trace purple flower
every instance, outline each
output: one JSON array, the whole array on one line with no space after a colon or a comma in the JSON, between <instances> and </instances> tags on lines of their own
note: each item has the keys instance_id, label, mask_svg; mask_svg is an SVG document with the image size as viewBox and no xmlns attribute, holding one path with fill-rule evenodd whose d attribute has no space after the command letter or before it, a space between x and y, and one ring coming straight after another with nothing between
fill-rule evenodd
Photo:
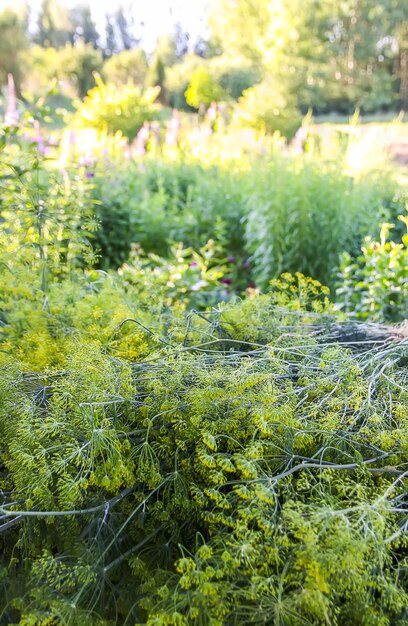
<instances>
[{"instance_id":1,"label":"purple flower","mask_svg":"<svg viewBox=\"0 0 408 626\"><path fill-rule=\"evenodd\" d=\"M94 172L88 171L87 171L85 175L87 179L90 179L94 177L95 176Z\"/></svg>"},{"instance_id":2,"label":"purple flower","mask_svg":"<svg viewBox=\"0 0 408 626\"><path fill-rule=\"evenodd\" d=\"M231 255L227 257L229 258L227 259L229 263L234 263L235 261L235 257Z\"/></svg>"},{"instance_id":3,"label":"purple flower","mask_svg":"<svg viewBox=\"0 0 408 626\"><path fill-rule=\"evenodd\" d=\"M191 261L193 262L190 262L189 266L192 268L199 266L197 265L199 264L195 261Z\"/></svg>"},{"instance_id":4,"label":"purple flower","mask_svg":"<svg viewBox=\"0 0 408 626\"><path fill-rule=\"evenodd\" d=\"M230 280L232 279L227 278L225 279L224 280L223 278L222 283L226 285L230 285L232 281Z\"/></svg>"},{"instance_id":5,"label":"purple flower","mask_svg":"<svg viewBox=\"0 0 408 626\"><path fill-rule=\"evenodd\" d=\"M244 268L249 268L250 266L250 262L248 259L243 265Z\"/></svg>"}]
</instances>

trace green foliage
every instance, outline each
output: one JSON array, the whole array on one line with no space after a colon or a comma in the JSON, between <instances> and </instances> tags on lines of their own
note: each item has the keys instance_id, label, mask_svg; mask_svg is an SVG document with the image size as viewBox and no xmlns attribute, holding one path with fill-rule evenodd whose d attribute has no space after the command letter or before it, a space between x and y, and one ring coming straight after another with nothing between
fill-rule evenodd
<instances>
[{"instance_id":1,"label":"green foliage","mask_svg":"<svg viewBox=\"0 0 408 626\"><path fill-rule=\"evenodd\" d=\"M208 59L204 59L192 53L185 55L181 62L166 69L165 85L167 101L171 106L181 109L189 109L185 94L196 70L201 67L207 71L213 83L217 83L221 87L224 99L236 100L242 95L243 91L259 81L261 76L260 68L251 64L243 57L231 58L226 55L221 55ZM197 108L194 104L191 108Z\"/></svg>"},{"instance_id":2,"label":"green foliage","mask_svg":"<svg viewBox=\"0 0 408 626\"><path fill-rule=\"evenodd\" d=\"M173 67L172 72L168 72L168 77L175 75L184 81L190 82L194 71L197 67L201 67L205 68L213 79L221 86L224 91L225 95L234 100L241 96L244 90L260 80L262 70L255 65L253 65L246 59L242 57L231 57L225 54L205 59L194 54L188 54L183 58L182 62Z\"/></svg>"},{"instance_id":3,"label":"green foliage","mask_svg":"<svg viewBox=\"0 0 408 626\"><path fill-rule=\"evenodd\" d=\"M26 365L3 354L0 387L1 476L4 487L0 501L2 614L10 623L120 624L252 624L273 622L281 624L403 624L407 608L405 470L407 459L407 391L406 346L402 343L355 353L331 341L331 312L317 283L286 276L275 293L225 305L207 316L192 313L184 322L175 320L153 353L132 363L110 356L82 336L70 341L63 369L46 369L35 374Z\"/></svg>"},{"instance_id":4,"label":"green foliage","mask_svg":"<svg viewBox=\"0 0 408 626\"><path fill-rule=\"evenodd\" d=\"M70 10L70 18L73 24L74 36L74 41L81 41L86 44L91 44L96 49L98 48L99 34L97 30L96 25L93 20L90 6L85 4L80 4Z\"/></svg>"},{"instance_id":5,"label":"green foliage","mask_svg":"<svg viewBox=\"0 0 408 626\"><path fill-rule=\"evenodd\" d=\"M127 260L132 244L138 244L145 252L166 255L172 242L181 242L197 251L212 238L225 256L243 257L243 227L241 220L245 210L244 186L239 184L236 176L231 176L215 167L211 168L181 160L175 162L157 161L146 161L142 173L136 164L128 164L126 169L114 168L110 175L102 162L102 170L96 172L94 195L97 200L96 213L102 227L96 235L95 244L101 251L101 265L105 268L112 266L117 267Z\"/></svg>"},{"instance_id":6,"label":"green foliage","mask_svg":"<svg viewBox=\"0 0 408 626\"><path fill-rule=\"evenodd\" d=\"M118 270L126 285L139 285L143 280L146 291L150 289L163 292L164 306L173 308L175 304L182 303L188 308L205 309L222 301L228 300L229 292L226 285L230 284L230 279L225 279L226 283L220 281L229 270L226 261L215 257L215 243L211 240L196 253L190 248L184 248L182 243L172 247L169 258L164 259L155 254L150 254L147 259L140 256L136 256Z\"/></svg>"},{"instance_id":7,"label":"green foliage","mask_svg":"<svg viewBox=\"0 0 408 626\"><path fill-rule=\"evenodd\" d=\"M123 49L128 50L134 46L135 42L134 36L131 32L132 26L132 18L128 19L127 13L120 4L113 15L113 17L116 27L116 34L118 38L117 44L119 45L119 49ZM110 52L113 52L112 48Z\"/></svg>"},{"instance_id":8,"label":"green foliage","mask_svg":"<svg viewBox=\"0 0 408 626\"><path fill-rule=\"evenodd\" d=\"M278 132L284 137L291 139L301 124L301 116L296 106L294 97L288 93L285 93L277 83L268 79L244 91L235 108L234 114L237 121L244 126L248 126L265 133L271 133Z\"/></svg>"},{"instance_id":9,"label":"green foliage","mask_svg":"<svg viewBox=\"0 0 408 626\"><path fill-rule=\"evenodd\" d=\"M145 81L147 69L147 61L145 51L141 48L134 48L130 50L125 50L111 56L105 63L103 68L103 72L107 82L123 87L129 82L139 85L143 85Z\"/></svg>"},{"instance_id":10,"label":"green foliage","mask_svg":"<svg viewBox=\"0 0 408 626\"><path fill-rule=\"evenodd\" d=\"M246 236L248 249L252 256L256 283L265 287L269 280L285 271L293 272L298 271L316 278L324 284L332 284L333 273L338 264L339 256L345 250L354 255L358 253L363 237L369 233L374 233L381 215L387 219L387 208L395 192L388 180L380 175L367 175L357 180L339 172L338 164L327 163L323 168L321 162L311 159L299 160L271 160L269 164L259 168L253 177L246 221Z\"/></svg>"},{"instance_id":11,"label":"green foliage","mask_svg":"<svg viewBox=\"0 0 408 626\"><path fill-rule=\"evenodd\" d=\"M39 137L20 137L17 130L5 131L3 139L13 141L11 152L5 146L0 163L0 199L0 235L2 243L2 262L12 274L15 263L32 271L32 281L38 278L37 288L46 296L48 276L65 276L83 264L86 260L91 261L94 255L88 242L97 226L92 213L92 204L89 187L81 169L63 173L46 169L43 152L38 149Z\"/></svg>"},{"instance_id":12,"label":"green foliage","mask_svg":"<svg viewBox=\"0 0 408 626\"><path fill-rule=\"evenodd\" d=\"M25 35L23 23L19 16L10 9L5 9L0 15L0 86L7 86L7 76L9 72L13 75L18 95L21 95L21 84L26 64L26 57L28 45L28 41Z\"/></svg>"},{"instance_id":13,"label":"green foliage","mask_svg":"<svg viewBox=\"0 0 408 626\"><path fill-rule=\"evenodd\" d=\"M225 64L218 68L219 73L219 77L218 79L221 86L231 99L236 100L248 89L260 80L260 75L259 68L242 63L236 64L230 64L232 65Z\"/></svg>"},{"instance_id":14,"label":"green foliage","mask_svg":"<svg viewBox=\"0 0 408 626\"><path fill-rule=\"evenodd\" d=\"M178 109L191 110L195 107L190 107L186 102L185 93L187 90L195 69L203 63L203 59L194 54L188 54L178 63L169 68L166 68L165 79L165 87L167 100L169 105Z\"/></svg>"},{"instance_id":15,"label":"green foliage","mask_svg":"<svg viewBox=\"0 0 408 626\"><path fill-rule=\"evenodd\" d=\"M35 46L31 49L30 62L31 66L36 82L32 87L35 93L38 89L38 83L48 87L51 80L66 80L72 89L71 94L75 94L82 99L95 84L94 72L101 72L103 63L101 51L95 50L91 44L85 44L80 41L75 45L69 43L58 49Z\"/></svg>"},{"instance_id":16,"label":"green foliage","mask_svg":"<svg viewBox=\"0 0 408 626\"><path fill-rule=\"evenodd\" d=\"M60 51L53 48L43 48L38 45L34 45L30 51L30 71L34 74L38 86L45 89L48 84L62 75L63 68L62 67ZM32 91L35 93L34 88Z\"/></svg>"},{"instance_id":17,"label":"green foliage","mask_svg":"<svg viewBox=\"0 0 408 626\"><path fill-rule=\"evenodd\" d=\"M153 59L151 64L148 69L146 76L145 83L146 87L160 89L160 93L163 99L165 75L165 66L163 62L160 57L156 55Z\"/></svg>"},{"instance_id":18,"label":"green foliage","mask_svg":"<svg viewBox=\"0 0 408 626\"><path fill-rule=\"evenodd\" d=\"M179 24L174 24L174 33L160 37L146 75L146 64L141 53L135 53L138 43L133 12L120 6L106 14L106 37L100 38L89 8L82 4L67 10L58 0L42 0L34 29L30 21L27 9L18 9L18 18L10 12L3 14L1 64L5 72L12 70L20 84L20 75L28 91L35 82L28 71L24 53L29 43L56 50L82 42L90 45L107 59L108 81L124 85L130 77L139 84L161 87L159 99L163 104L189 109L184 97L191 78L189 63L185 64L185 56L194 56L209 74L214 85L208 85L208 78L201 77L201 98L210 91L216 100L228 96L235 99L260 80L272 76L284 96L292 94L288 105L305 113L310 108L320 114L335 111L349 115L358 106L363 113L406 109L408 93L407 50L408 11L405 0L383 0L378 7L370 0L345 0L335 3L325 0L292 0L288 2L265 0L215 0L208 11L208 28L189 46L188 37ZM65 79L63 66L58 67L58 80ZM187 49L194 49L195 54L186 55ZM87 92L80 85L80 96ZM191 97L197 102L194 90ZM131 57L136 61L129 66Z\"/></svg>"},{"instance_id":19,"label":"green foliage","mask_svg":"<svg viewBox=\"0 0 408 626\"><path fill-rule=\"evenodd\" d=\"M119 90L114 83L104 83L100 77L96 76L96 86L89 91L83 102L78 103L76 112L74 116L74 124L84 127L94 128L102 132L115 133L119 131L130 139L134 138L145 121L155 118L156 110L153 105L159 93L159 88L151 88L143 91L141 87L129 83Z\"/></svg>"},{"instance_id":20,"label":"green foliage","mask_svg":"<svg viewBox=\"0 0 408 626\"><path fill-rule=\"evenodd\" d=\"M46 47L59 48L70 42L73 32L73 25L69 15L69 11L56 0L42 0L40 10L37 19L37 31L35 35L35 41L42 47Z\"/></svg>"},{"instance_id":21,"label":"green foliage","mask_svg":"<svg viewBox=\"0 0 408 626\"><path fill-rule=\"evenodd\" d=\"M310 154L294 156L266 152L259 158L256 145L252 151L243 137L252 169L244 171L244 158L223 165L221 156L211 165L191 159L187 147L185 155L179 154L171 159L145 157L142 168L138 162L111 159L99 153L91 172L93 184L94 214L101 226L94 239L96 249L100 251L99 266L104 269L117 268L127 261L133 244L137 244L144 252L166 257L172 244L181 242L197 251L210 239L216 242L218 257L234 257L236 261L233 288L243 290L254 280L258 287L265 288L271 279L286 271L300 271L332 286L340 255L344 250L357 257L365 236L376 233L378 221L394 219L403 208L406 199L389 172L365 172L358 176L339 173L339 168L350 156L346 137L342 137L342 148L332 152L333 162ZM361 154L357 151L354 159L360 163ZM221 142L220 153L225 149Z\"/></svg>"},{"instance_id":22,"label":"green foliage","mask_svg":"<svg viewBox=\"0 0 408 626\"><path fill-rule=\"evenodd\" d=\"M231 56L240 55L264 69L265 74L272 74L279 84L289 88L296 97L296 104L305 111L311 106L320 113L335 110L350 113L358 106L364 111L379 111L382 107L398 109L398 98L403 106L406 102L405 37L408 14L405 0L386 0L377 6L370 0L347 0L337 3L314 0L292 0L288 2L271 2L267 0L236 0L233 4L228 0L219 0L214 3L210 21L213 35L221 49Z\"/></svg>"},{"instance_id":23,"label":"green foliage","mask_svg":"<svg viewBox=\"0 0 408 626\"><path fill-rule=\"evenodd\" d=\"M246 298L216 304L216 299L229 297L227 283L243 277L243 217L251 246L256 224L282 226L301 208L303 234L317 257L316 244L324 239L324 219L334 235L343 216L357 246L360 230L366 232L374 213L361 217L361 207L381 208L395 191L392 180L351 179L319 161L266 154L247 171L247 159L204 166L190 158L134 162L103 154L104 145L119 146L122 139L108 138L80 164L77 153L58 162L43 159L33 127L3 130L0 175L0 435L0 622L25 625L111 626L131 624L204 626L254 624L400 625L406 621L408 604L406 470L408 462L407 341L373 340L365 324L343 324L328 300L328 289L298 273L271 282L269 294L249 290ZM103 224L98 239L107 271L90 267L96 256L88 244L99 216ZM268 282L276 267L266 265L274 249L264 251L265 266L254 253L255 270ZM155 253L142 257L132 243L141 240ZM185 245L171 246L171 238L200 244L198 253ZM267 201L274 192L277 198L272 210ZM267 237L279 236L268 226ZM160 246L168 258L156 255Z\"/></svg>"},{"instance_id":24,"label":"green foliage","mask_svg":"<svg viewBox=\"0 0 408 626\"><path fill-rule=\"evenodd\" d=\"M362 250L362 255L353 260L347 252L343 253L339 276L340 281L336 290L338 305L341 309L362 319L397 322L408 318L408 234L403 235L401 243L396 243L388 240L390 230L395 225L386 223L382 225L379 242L367 237ZM400 215L400 219L408 229L408 218Z\"/></svg>"},{"instance_id":25,"label":"green foliage","mask_svg":"<svg viewBox=\"0 0 408 626\"><path fill-rule=\"evenodd\" d=\"M185 93L186 103L197 109L209 106L213 101L218 102L226 98L226 93L215 79L211 75L204 66L200 66L195 69L191 78L190 83Z\"/></svg>"},{"instance_id":26,"label":"green foliage","mask_svg":"<svg viewBox=\"0 0 408 626\"><path fill-rule=\"evenodd\" d=\"M85 97L88 92L95 84L94 72L100 72L102 68L102 55L100 51L95 50L91 44L78 43L74 46L67 44L61 52L60 60L61 64L61 73L69 77L72 81L80 98Z\"/></svg>"}]
</instances>

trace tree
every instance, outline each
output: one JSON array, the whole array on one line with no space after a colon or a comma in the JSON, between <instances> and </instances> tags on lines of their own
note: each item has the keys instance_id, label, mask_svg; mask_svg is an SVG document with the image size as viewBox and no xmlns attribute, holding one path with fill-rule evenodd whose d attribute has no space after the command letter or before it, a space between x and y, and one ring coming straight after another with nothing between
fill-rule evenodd
<instances>
[{"instance_id":1,"label":"tree","mask_svg":"<svg viewBox=\"0 0 408 626\"><path fill-rule=\"evenodd\" d=\"M211 41L201 36L199 36L194 43L193 48L193 52L198 56L202 58L209 58L217 55L222 53L222 50L216 45L215 40Z\"/></svg>"},{"instance_id":2,"label":"tree","mask_svg":"<svg viewBox=\"0 0 408 626\"><path fill-rule=\"evenodd\" d=\"M158 57L165 68L170 67L176 64L179 59L183 54L178 55L177 47L177 43L176 39L174 35L168 34L170 35L164 35L159 38L157 45L155 50L154 57Z\"/></svg>"},{"instance_id":3,"label":"tree","mask_svg":"<svg viewBox=\"0 0 408 626\"><path fill-rule=\"evenodd\" d=\"M302 119L299 111L296 107L295 97L287 93L278 82L267 79L244 91L235 108L235 118L241 125L251 127L262 132L273 133L277 131L286 138L291 139L301 124Z\"/></svg>"},{"instance_id":4,"label":"tree","mask_svg":"<svg viewBox=\"0 0 408 626\"><path fill-rule=\"evenodd\" d=\"M160 93L160 101L167 104L167 94L165 88L166 73L167 69L176 65L178 60L176 40L174 35L163 35L159 39L150 65L146 77L146 86L150 87L159 86L161 90Z\"/></svg>"},{"instance_id":5,"label":"tree","mask_svg":"<svg viewBox=\"0 0 408 626\"><path fill-rule=\"evenodd\" d=\"M139 42L132 32L134 26L134 22L132 16L124 11L123 7L120 5L116 12L112 14L107 13L105 16L105 42L104 57L110 57L115 53L124 50L130 50Z\"/></svg>"},{"instance_id":6,"label":"tree","mask_svg":"<svg viewBox=\"0 0 408 626\"><path fill-rule=\"evenodd\" d=\"M186 104L185 93L188 87L196 67L202 64L203 62L201 58L192 53L189 53L184 56L180 63L174 65L166 70L165 81L166 102L173 108L191 110L191 108Z\"/></svg>"},{"instance_id":7,"label":"tree","mask_svg":"<svg viewBox=\"0 0 408 626\"><path fill-rule=\"evenodd\" d=\"M173 41L177 59L183 58L187 53L189 49L190 36L188 32L184 30L181 24L178 21L175 26Z\"/></svg>"},{"instance_id":8,"label":"tree","mask_svg":"<svg viewBox=\"0 0 408 626\"><path fill-rule=\"evenodd\" d=\"M40 11L38 16L37 27L37 32L35 36L35 40L40 46L58 48L62 47L72 40L73 32L75 30L67 10L59 4L58 0L42 0Z\"/></svg>"},{"instance_id":9,"label":"tree","mask_svg":"<svg viewBox=\"0 0 408 626\"><path fill-rule=\"evenodd\" d=\"M264 62L265 52L271 46L272 32L272 4L277 4L268 0L219 0L215 4L214 10L209 19L210 26L213 38L224 51L233 54L237 53L257 63ZM274 31L276 32L281 26L282 18L275 20Z\"/></svg>"},{"instance_id":10,"label":"tree","mask_svg":"<svg viewBox=\"0 0 408 626\"><path fill-rule=\"evenodd\" d=\"M102 69L103 60L101 51L94 49L92 45L80 42L73 46L69 43L60 52L60 74L67 76L73 83L80 98L85 97L88 92L95 84L95 80L94 73L99 73Z\"/></svg>"},{"instance_id":11,"label":"tree","mask_svg":"<svg viewBox=\"0 0 408 626\"><path fill-rule=\"evenodd\" d=\"M122 6L120 6L116 12L114 17L116 24L118 36L119 42L120 40L121 49L129 50L135 45L136 41L134 37L131 32L133 27L133 18L128 19Z\"/></svg>"},{"instance_id":12,"label":"tree","mask_svg":"<svg viewBox=\"0 0 408 626\"><path fill-rule=\"evenodd\" d=\"M31 68L29 79L31 81L30 90L35 92L38 88L42 90L48 87L51 81L64 79L65 85L64 92L68 86L68 91L71 97L77 95L82 99L95 84L94 74L102 72L103 60L101 50L95 50L92 44L86 44L82 41L78 41L75 45L68 43L62 48L57 49L34 46L30 49L30 56Z\"/></svg>"},{"instance_id":13,"label":"tree","mask_svg":"<svg viewBox=\"0 0 408 626\"><path fill-rule=\"evenodd\" d=\"M400 94L400 104L401 110L408 111L408 20L403 22L402 22L398 30L397 40L398 42L398 75L400 83L399 96Z\"/></svg>"},{"instance_id":14,"label":"tree","mask_svg":"<svg viewBox=\"0 0 408 626\"><path fill-rule=\"evenodd\" d=\"M263 68L265 76L272 75L286 85L287 91L297 95L298 101L303 107L327 105L351 110L358 104L366 109L392 105L395 100L399 84L403 83L404 68L404 39L402 26L408 19L408 5L406 0L383 0L379 3L372 0L344 0L337 2L325 0L218 0L210 21L214 41L229 55L241 55Z\"/></svg>"},{"instance_id":15,"label":"tree","mask_svg":"<svg viewBox=\"0 0 408 626\"><path fill-rule=\"evenodd\" d=\"M187 104L197 109L209 106L213 101L218 102L225 99L226 95L223 89L215 79L204 66L200 66L195 69L188 88L185 94Z\"/></svg>"},{"instance_id":16,"label":"tree","mask_svg":"<svg viewBox=\"0 0 408 626\"><path fill-rule=\"evenodd\" d=\"M233 58L225 54L210 58L204 63L208 68L210 73L218 82L232 100L237 100L245 90L251 87L256 83L261 81L262 77L262 73L257 65L254 65L249 61L240 57Z\"/></svg>"},{"instance_id":17,"label":"tree","mask_svg":"<svg viewBox=\"0 0 408 626\"><path fill-rule=\"evenodd\" d=\"M221 48L229 58L243 57L252 65L259 68L264 77L272 75L284 88L287 95L301 92L301 87L313 82L315 73L319 73L320 64L325 62L326 44L325 38L326 20L329 4L328 0L293 0L286 2L279 0L218 0L216 8L210 18L210 25L213 37L213 46Z\"/></svg>"},{"instance_id":18,"label":"tree","mask_svg":"<svg viewBox=\"0 0 408 626\"><path fill-rule=\"evenodd\" d=\"M94 21L93 21L89 5L78 5L70 11L70 17L73 27L73 31L72 44L81 39L85 44L90 43L95 49L98 47L99 35Z\"/></svg>"},{"instance_id":19,"label":"tree","mask_svg":"<svg viewBox=\"0 0 408 626\"><path fill-rule=\"evenodd\" d=\"M112 22L112 18L109 14L105 14L105 40L104 57L110 57L118 50L117 45L115 30Z\"/></svg>"},{"instance_id":20,"label":"tree","mask_svg":"<svg viewBox=\"0 0 408 626\"><path fill-rule=\"evenodd\" d=\"M23 78L25 62L25 54L28 48L28 40L24 31L24 24L17 14L7 9L0 14L0 85L7 85L7 77L10 72L13 75L17 96L21 98L21 83Z\"/></svg>"},{"instance_id":21,"label":"tree","mask_svg":"<svg viewBox=\"0 0 408 626\"><path fill-rule=\"evenodd\" d=\"M157 86L160 87L160 99L163 103L165 100L165 92L164 88L165 80L165 66L159 54L155 54L153 57L152 62L148 69L146 76L145 85L147 87L153 87Z\"/></svg>"},{"instance_id":22,"label":"tree","mask_svg":"<svg viewBox=\"0 0 408 626\"><path fill-rule=\"evenodd\" d=\"M130 81L136 84L144 84L148 66L145 51L141 48L135 48L131 50L124 50L110 57L105 63L103 70L106 78L108 82L112 82L118 85L123 85Z\"/></svg>"}]
</instances>

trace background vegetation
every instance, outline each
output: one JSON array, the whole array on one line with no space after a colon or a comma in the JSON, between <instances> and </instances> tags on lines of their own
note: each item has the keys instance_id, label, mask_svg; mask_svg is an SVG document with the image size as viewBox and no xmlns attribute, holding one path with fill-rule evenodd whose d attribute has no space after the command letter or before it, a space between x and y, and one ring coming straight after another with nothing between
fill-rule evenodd
<instances>
[{"instance_id":1,"label":"background vegetation","mask_svg":"<svg viewBox=\"0 0 408 626\"><path fill-rule=\"evenodd\" d=\"M58 4L58 0L43 0L39 14L32 18L28 8L18 14L7 8L0 16L0 83L4 84L7 73L13 72L19 93L33 91L54 77L64 81L64 91L70 96L77 95L83 97L92 85L92 72L96 71L117 84L125 84L129 79L139 86L161 86L161 102L180 108L199 108L200 102L208 104L213 100L237 101L244 91L255 89L254 94L246 92L246 98L259 97L266 108L293 107L304 113L311 108L318 114L334 111L351 114L357 106L365 113L387 110L398 111L407 107L408 90L407 47L408 12L404 0L382 0L379 4L369 0L348 0L340 3L312 0L278 3L267 0L240 0L231 7L229 0L216 1L209 16L210 34L193 42L179 24L175 26L174 33L159 40L155 51L148 59L135 34L135 26L128 14L120 7L115 13L106 15L105 32L98 32L87 4L81 4L70 10ZM192 80L190 95L184 94Z\"/></svg>"},{"instance_id":2,"label":"background vegetation","mask_svg":"<svg viewBox=\"0 0 408 626\"><path fill-rule=\"evenodd\" d=\"M327 2L217 1L209 18L209 36L192 43L179 25L147 56L125 11L106 16L106 34L96 32L88 6L68 10L45 0L35 24L27 13L3 12L0 16L0 81L4 87L0 142L0 624L28 626L212 626L271 625L402 626L408 622L407 502L408 430L408 280L406 98L406 8L399 0ZM356 106L377 119L370 124L355 111ZM318 125L312 113L330 115Z\"/></svg>"}]
</instances>

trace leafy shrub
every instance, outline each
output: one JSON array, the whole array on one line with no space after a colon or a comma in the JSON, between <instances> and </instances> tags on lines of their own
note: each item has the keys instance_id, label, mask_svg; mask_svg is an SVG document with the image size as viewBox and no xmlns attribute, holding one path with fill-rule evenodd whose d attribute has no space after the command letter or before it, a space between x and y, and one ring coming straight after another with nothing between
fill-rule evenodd
<instances>
[{"instance_id":1,"label":"leafy shrub","mask_svg":"<svg viewBox=\"0 0 408 626\"><path fill-rule=\"evenodd\" d=\"M235 118L241 125L251 127L263 132L270 133L279 132L282 136L291 139L301 124L301 118L300 113L296 107L296 99L288 93L284 93L280 87L269 79L267 79L245 90L242 96L239 100L235 108Z\"/></svg>"},{"instance_id":2,"label":"leafy shrub","mask_svg":"<svg viewBox=\"0 0 408 626\"><path fill-rule=\"evenodd\" d=\"M259 67L251 64L246 60L241 58L231 58L225 55L216 56L208 59L204 59L192 53L185 55L181 61L172 67L166 67L165 86L167 100L170 105L179 109L189 110L199 107L195 105L191 107L187 104L185 95L194 74L198 68L203 68L211 78L212 81L218 84L222 91L222 98L236 100L242 95L243 91L261 79L261 71Z\"/></svg>"},{"instance_id":3,"label":"leafy shrub","mask_svg":"<svg viewBox=\"0 0 408 626\"><path fill-rule=\"evenodd\" d=\"M25 28L23 16L14 11L9 7L1 6L0 21L0 33L1 31L0 46L1 63L0 68L0 85L7 85L8 73L12 73L15 83L18 97L21 97L21 86L22 80L27 69L28 41L25 32Z\"/></svg>"},{"instance_id":4,"label":"leafy shrub","mask_svg":"<svg viewBox=\"0 0 408 626\"><path fill-rule=\"evenodd\" d=\"M341 309L362 319L369 319L375 321L400 321L408 317L408 234L403 235L401 244L388 240L389 232L394 226L386 223L382 225L379 242L366 237L361 256L354 261L347 252L343 253L340 267L339 282L336 291L338 302ZM408 218L400 215L400 219L408 229Z\"/></svg>"},{"instance_id":5,"label":"leafy shrub","mask_svg":"<svg viewBox=\"0 0 408 626\"><path fill-rule=\"evenodd\" d=\"M96 77L96 86L89 91L83 102L78 103L76 112L74 116L74 123L81 126L95 128L100 131L114 133L120 131L129 139L133 139L146 120L150 120L157 116L157 111L153 105L159 94L159 88L150 88L144 91L140 87L129 83L119 89L114 83L104 83L100 77Z\"/></svg>"},{"instance_id":6,"label":"leafy shrub","mask_svg":"<svg viewBox=\"0 0 408 626\"><path fill-rule=\"evenodd\" d=\"M232 58L225 55L220 55L209 59L208 62L211 72L215 77L231 99L236 100L241 96L244 91L260 81L262 76L262 72L260 67L252 64L242 58L238 57Z\"/></svg>"},{"instance_id":7,"label":"leafy shrub","mask_svg":"<svg viewBox=\"0 0 408 626\"><path fill-rule=\"evenodd\" d=\"M57 53L60 59L60 70L57 75L67 76L74 84L76 91L80 98L84 98L89 90L95 86L95 79L94 72L100 72L102 69L102 54L100 50L95 50L92 45L79 42L74 46L67 44L62 50Z\"/></svg>"},{"instance_id":8,"label":"leafy shrub","mask_svg":"<svg viewBox=\"0 0 408 626\"><path fill-rule=\"evenodd\" d=\"M203 63L203 59L194 54L190 53L185 55L181 62L166 68L165 77L165 90L168 103L171 107L184 110L194 110L194 107L190 107L186 101L185 94L195 70L198 67Z\"/></svg>"},{"instance_id":9,"label":"leafy shrub","mask_svg":"<svg viewBox=\"0 0 408 626\"><path fill-rule=\"evenodd\" d=\"M143 85L145 80L148 66L145 51L141 48L135 48L128 50L124 50L107 59L104 65L103 70L104 75L108 83L116 84L121 87L130 82L139 85Z\"/></svg>"},{"instance_id":10,"label":"leafy shrub","mask_svg":"<svg viewBox=\"0 0 408 626\"><path fill-rule=\"evenodd\" d=\"M228 265L215 257L214 243L211 239L199 252L195 252L190 248L184 248L182 243L171 248L171 257L165 259L155 254L150 254L147 258L136 256L118 270L126 284L137 285L147 270L146 290L149 286L147 281L150 281L152 289L160 289L163 293L166 306L171 307L181 302L188 308L204 309L229 299L229 292L227 288L231 281L226 278L222 281L223 277L229 270Z\"/></svg>"},{"instance_id":11,"label":"leafy shrub","mask_svg":"<svg viewBox=\"0 0 408 626\"><path fill-rule=\"evenodd\" d=\"M92 45L78 42L75 46L67 43L64 47L58 49L35 46L30 50L30 59L31 71L35 77L27 76L28 87L36 93L40 84L43 88L48 87L51 80L61 81L61 79L67 80L71 86L71 94L83 98L91 88L95 86L94 72L101 72L103 64L102 54L100 50L95 50Z\"/></svg>"},{"instance_id":12,"label":"leafy shrub","mask_svg":"<svg viewBox=\"0 0 408 626\"><path fill-rule=\"evenodd\" d=\"M187 104L197 109L201 109L201 107L208 107L213 101L218 102L226 98L226 93L222 88L218 82L209 72L204 66L199 66L194 71L185 94Z\"/></svg>"}]
</instances>

